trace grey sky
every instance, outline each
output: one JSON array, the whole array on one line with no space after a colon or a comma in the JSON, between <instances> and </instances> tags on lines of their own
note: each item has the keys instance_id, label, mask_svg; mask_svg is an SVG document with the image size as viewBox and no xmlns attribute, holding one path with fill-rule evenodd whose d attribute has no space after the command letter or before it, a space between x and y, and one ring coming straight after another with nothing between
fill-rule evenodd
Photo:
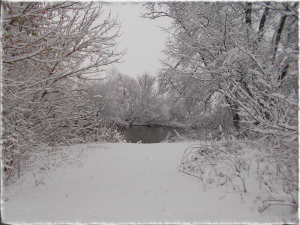
<instances>
[{"instance_id":1,"label":"grey sky","mask_svg":"<svg viewBox=\"0 0 300 225\"><path fill-rule=\"evenodd\" d=\"M156 75L157 70L162 66L158 59L161 59L165 56L161 52L164 48L164 44L168 35L157 26L169 27L171 20L167 18L162 18L154 20L144 19L140 17L140 14L146 12L145 8L141 6L144 4L140 2L136 3L132 3L124 2L126 3L113 2L111 3L106 3L102 6L106 13L110 10L114 17L118 16L119 21L122 21L120 33L124 33L119 39L119 51L127 47L128 53L123 58L124 63L115 65L121 73L134 77L142 74L146 71L152 75Z\"/></svg>"}]
</instances>

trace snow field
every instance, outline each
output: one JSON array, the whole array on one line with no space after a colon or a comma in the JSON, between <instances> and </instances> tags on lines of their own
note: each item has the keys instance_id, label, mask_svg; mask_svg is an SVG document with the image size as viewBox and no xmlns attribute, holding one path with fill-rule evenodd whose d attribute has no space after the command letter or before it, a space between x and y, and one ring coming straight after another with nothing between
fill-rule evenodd
<instances>
[{"instance_id":1,"label":"snow field","mask_svg":"<svg viewBox=\"0 0 300 225\"><path fill-rule=\"evenodd\" d=\"M198 178L177 172L177 167L180 163L184 150L194 143L131 144L127 143L99 144L95 143L91 144L71 146L75 149L83 148L87 149L86 157L82 158L83 167L72 165L65 167L61 167L51 172L44 185L37 186L32 182L28 181L19 186L17 184L8 186L5 191L5 195L10 199L2 204L2 218L5 223L43 223L48 222L64 223L68 222L89 223L95 222L100 223L127 223L131 222L148 223L207 223L211 222L258 223L283 223L282 218L290 219L296 216L289 207L277 208L272 206L260 214L257 208L260 201L255 202L255 198L261 193L255 174L245 178L247 193L242 194L245 203L241 203L241 195L230 186L225 185L209 189L204 192L202 184Z\"/></svg>"}]
</instances>

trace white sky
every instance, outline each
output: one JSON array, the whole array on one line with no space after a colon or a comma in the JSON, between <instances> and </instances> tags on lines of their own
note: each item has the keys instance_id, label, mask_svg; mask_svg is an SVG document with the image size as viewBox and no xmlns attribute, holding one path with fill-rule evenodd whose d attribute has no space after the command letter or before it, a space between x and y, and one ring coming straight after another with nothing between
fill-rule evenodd
<instances>
[{"instance_id":1,"label":"white sky","mask_svg":"<svg viewBox=\"0 0 300 225\"><path fill-rule=\"evenodd\" d=\"M114 2L110 3L105 3L103 6L106 15L111 9L111 12L114 17L118 16L119 21L122 21L120 33L124 34L116 41L119 41L119 50L128 49L128 53L122 58L123 63L114 65L121 73L134 77L141 75L146 71L155 76L161 65L158 59L163 59L165 55L161 52L164 48L164 44L166 40L167 36L158 26L169 28L171 20L167 18L161 18L154 20L144 19L140 17L140 14L146 12L145 7L142 7L143 3L139 2L138 3L118 2Z\"/></svg>"}]
</instances>

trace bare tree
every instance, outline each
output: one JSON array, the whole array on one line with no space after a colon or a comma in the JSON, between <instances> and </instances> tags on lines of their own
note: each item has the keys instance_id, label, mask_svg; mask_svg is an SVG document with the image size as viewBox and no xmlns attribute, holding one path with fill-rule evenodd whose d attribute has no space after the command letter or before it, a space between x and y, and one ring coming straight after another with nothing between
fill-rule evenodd
<instances>
[{"instance_id":1,"label":"bare tree","mask_svg":"<svg viewBox=\"0 0 300 225\"><path fill-rule=\"evenodd\" d=\"M77 2L44 2L2 2L2 24L3 28L2 43L2 99L3 105L2 118L4 130L2 134L3 142L3 156L7 180L12 179L16 168L18 168L18 177L20 177L20 165L25 158L32 154L38 154L45 146L60 143L68 144L81 136L80 128L74 122L87 113L82 108L86 100L87 87L92 76L97 75L108 65L119 61L124 52L116 52L119 23L109 15L106 19L101 20L102 8L101 4Z\"/></svg>"},{"instance_id":2,"label":"bare tree","mask_svg":"<svg viewBox=\"0 0 300 225\"><path fill-rule=\"evenodd\" d=\"M169 58L164 61L165 68L161 70L161 80L183 95L192 89L197 90L199 98L204 102L211 98L215 92L221 92L232 110L234 125L239 132L241 120L240 115L242 110L254 120L254 124L264 124L264 129L273 129L275 120L270 120L270 117L275 117L277 122L281 120L281 112L285 111L285 107L279 110L275 104L262 102L263 100L274 101L270 96L281 94L288 96L296 102L298 97L292 93L297 91L297 74L298 63L296 59L298 52L298 36L296 31L298 22L297 17L297 3L271 3L255 4L249 3L209 3L205 2L199 3L181 3L147 3L149 12L143 16L154 19L161 16L167 16L174 19L173 26L166 30L170 35L165 52ZM283 93L281 82L289 83L290 93ZM291 132L284 132L288 137L298 131L295 126ZM291 102L292 111L295 112L294 103ZM268 35L264 35L265 32L273 35L273 39ZM280 113L274 116L274 109ZM266 94L265 87L269 87ZM263 87L261 82L268 86ZM294 115L292 120L295 125ZM282 129L276 126L276 130Z\"/></svg>"},{"instance_id":3,"label":"bare tree","mask_svg":"<svg viewBox=\"0 0 300 225\"><path fill-rule=\"evenodd\" d=\"M114 121L120 125L131 125L135 122L142 124L159 123L165 119L164 101L162 93L158 89L155 77L154 77L147 73L139 76L135 79L123 74L114 68L108 71L108 76L106 80L95 86L92 96L102 95L94 103L90 103L90 105L96 108L102 107L97 111L104 117L105 117L112 122ZM106 107L102 106L105 102Z\"/></svg>"}]
</instances>

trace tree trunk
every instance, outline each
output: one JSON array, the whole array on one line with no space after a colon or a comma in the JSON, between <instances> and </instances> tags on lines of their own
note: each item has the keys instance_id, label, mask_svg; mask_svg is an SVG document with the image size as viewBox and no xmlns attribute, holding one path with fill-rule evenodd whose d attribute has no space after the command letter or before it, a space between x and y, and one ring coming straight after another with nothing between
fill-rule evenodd
<instances>
[{"instance_id":1,"label":"tree trunk","mask_svg":"<svg viewBox=\"0 0 300 225\"><path fill-rule=\"evenodd\" d=\"M240 118L238 114L238 105L235 103L231 102L227 96L225 96L227 102L230 106L230 107L232 113L233 123L236 130L238 134L239 137L240 127Z\"/></svg>"},{"instance_id":2,"label":"tree trunk","mask_svg":"<svg viewBox=\"0 0 300 225\"><path fill-rule=\"evenodd\" d=\"M258 42L260 42L263 37L263 30L267 17L269 9L267 6L264 11L263 15L261 19L259 27L259 31L260 35L259 34ZM269 3L271 2L266 2L267 5L271 4Z\"/></svg>"},{"instance_id":3,"label":"tree trunk","mask_svg":"<svg viewBox=\"0 0 300 225\"><path fill-rule=\"evenodd\" d=\"M246 13L245 11L246 15L246 25L247 23L250 27L251 25L251 16L252 6L252 2L246 2Z\"/></svg>"},{"instance_id":4,"label":"tree trunk","mask_svg":"<svg viewBox=\"0 0 300 225\"><path fill-rule=\"evenodd\" d=\"M282 16L280 20L280 24L275 37L275 42L274 49L273 58L273 62L274 62L278 48L279 43L281 39L281 35L284 28L284 27L287 17L285 14L284 16Z\"/></svg>"},{"instance_id":5,"label":"tree trunk","mask_svg":"<svg viewBox=\"0 0 300 225\"><path fill-rule=\"evenodd\" d=\"M246 16L245 21L246 19L246 27L247 43L246 43L250 48L251 44L250 46L250 40L251 24L251 17L252 7L252 3L250 2L246 2L246 10L245 12Z\"/></svg>"}]
</instances>

